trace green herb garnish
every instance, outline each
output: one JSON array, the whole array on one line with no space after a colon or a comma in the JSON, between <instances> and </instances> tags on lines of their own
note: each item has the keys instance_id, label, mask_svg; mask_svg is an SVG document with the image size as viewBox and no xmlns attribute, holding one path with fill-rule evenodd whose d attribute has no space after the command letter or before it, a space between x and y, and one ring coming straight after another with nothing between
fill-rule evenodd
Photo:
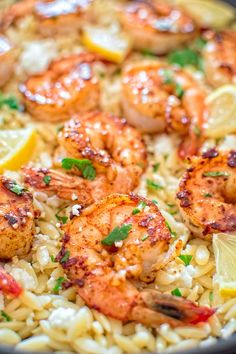
<instances>
[{"instance_id":1,"label":"green herb garnish","mask_svg":"<svg viewBox=\"0 0 236 354\"><path fill-rule=\"evenodd\" d=\"M176 232L172 230L168 222L165 220L165 223L169 231L174 238L177 234L176 233Z\"/></svg>"},{"instance_id":2,"label":"green herb garnish","mask_svg":"<svg viewBox=\"0 0 236 354\"><path fill-rule=\"evenodd\" d=\"M55 216L59 222L62 222L60 223L65 224L67 222L68 218L67 216L60 216L59 213L63 210L69 206L67 205L65 206L64 206L58 210L58 211L55 215Z\"/></svg>"},{"instance_id":3,"label":"green herb garnish","mask_svg":"<svg viewBox=\"0 0 236 354\"><path fill-rule=\"evenodd\" d=\"M129 231L132 229L132 225L130 224L124 224L120 227L118 226L113 229L106 238L105 238L100 242L104 245L111 246L117 241L120 241L126 239L128 236Z\"/></svg>"},{"instance_id":4,"label":"green herb garnish","mask_svg":"<svg viewBox=\"0 0 236 354\"><path fill-rule=\"evenodd\" d=\"M160 166L160 163L155 163L153 166L153 172L157 172Z\"/></svg>"},{"instance_id":5,"label":"green herb garnish","mask_svg":"<svg viewBox=\"0 0 236 354\"><path fill-rule=\"evenodd\" d=\"M141 241L145 242L144 241L150 236L148 234L144 235L141 239Z\"/></svg>"},{"instance_id":6,"label":"green herb garnish","mask_svg":"<svg viewBox=\"0 0 236 354\"><path fill-rule=\"evenodd\" d=\"M207 43L207 40L205 39L206 38L200 37L196 39L193 45L195 49L200 51L204 48Z\"/></svg>"},{"instance_id":7,"label":"green herb garnish","mask_svg":"<svg viewBox=\"0 0 236 354\"><path fill-rule=\"evenodd\" d=\"M152 201L155 205L158 205L158 200L157 202L154 198Z\"/></svg>"},{"instance_id":8,"label":"green herb garnish","mask_svg":"<svg viewBox=\"0 0 236 354\"><path fill-rule=\"evenodd\" d=\"M154 181L150 179L147 179L146 181L147 187L148 189L153 190L158 190L163 189L163 187Z\"/></svg>"},{"instance_id":9,"label":"green herb garnish","mask_svg":"<svg viewBox=\"0 0 236 354\"><path fill-rule=\"evenodd\" d=\"M164 79L164 84L173 84L174 82L173 76L171 71L167 69L163 69L163 72L162 70Z\"/></svg>"},{"instance_id":10,"label":"green herb garnish","mask_svg":"<svg viewBox=\"0 0 236 354\"><path fill-rule=\"evenodd\" d=\"M184 94L184 91L182 85L178 83L176 83L175 86L176 86L175 88L175 92L177 97L182 98Z\"/></svg>"},{"instance_id":11,"label":"green herb garnish","mask_svg":"<svg viewBox=\"0 0 236 354\"><path fill-rule=\"evenodd\" d=\"M51 262L56 262L56 257L53 255L50 256Z\"/></svg>"},{"instance_id":12,"label":"green herb garnish","mask_svg":"<svg viewBox=\"0 0 236 354\"><path fill-rule=\"evenodd\" d=\"M82 175L85 179L91 180L95 180L94 179L96 175L96 171L91 161L87 159L80 159L68 158L64 158L62 161L62 168L69 170L73 168L74 167L81 171Z\"/></svg>"},{"instance_id":13,"label":"green herb garnish","mask_svg":"<svg viewBox=\"0 0 236 354\"><path fill-rule=\"evenodd\" d=\"M201 58L199 54L195 51L192 50L188 48L185 49L176 51L175 51L171 53L168 57L168 60L170 64L174 64L180 66L180 67L184 67L188 65L192 65L196 67L201 70L202 68Z\"/></svg>"},{"instance_id":14,"label":"green herb garnish","mask_svg":"<svg viewBox=\"0 0 236 354\"><path fill-rule=\"evenodd\" d=\"M192 259L192 255L183 255L185 254L179 256L179 258L184 262L185 266L188 266L190 263Z\"/></svg>"},{"instance_id":15,"label":"green herb garnish","mask_svg":"<svg viewBox=\"0 0 236 354\"><path fill-rule=\"evenodd\" d=\"M2 310L1 309L0 314L6 322L8 322L12 321L12 318L4 311Z\"/></svg>"},{"instance_id":16,"label":"green herb garnish","mask_svg":"<svg viewBox=\"0 0 236 354\"><path fill-rule=\"evenodd\" d=\"M175 289L171 291L171 293L174 297L175 296L181 297L182 295L181 290L180 292L179 288L175 288Z\"/></svg>"},{"instance_id":17,"label":"green herb garnish","mask_svg":"<svg viewBox=\"0 0 236 354\"><path fill-rule=\"evenodd\" d=\"M209 294L209 299L210 305L213 301L213 294L212 290Z\"/></svg>"},{"instance_id":18,"label":"green herb garnish","mask_svg":"<svg viewBox=\"0 0 236 354\"><path fill-rule=\"evenodd\" d=\"M60 263L64 263L68 261L70 255L70 251L68 250L67 249L63 257L61 258Z\"/></svg>"},{"instance_id":19,"label":"green herb garnish","mask_svg":"<svg viewBox=\"0 0 236 354\"><path fill-rule=\"evenodd\" d=\"M18 183L14 181L10 181L10 182L6 184L6 188L12 192L18 195L22 195L26 189L22 186L18 184Z\"/></svg>"},{"instance_id":20,"label":"green herb garnish","mask_svg":"<svg viewBox=\"0 0 236 354\"><path fill-rule=\"evenodd\" d=\"M61 291L63 283L64 282L67 280L63 277L58 277L60 278L56 279L54 288L52 289L54 293L58 293L60 289Z\"/></svg>"},{"instance_id":21,"label":"green herb garnish","mask_svg":"<svg viewBox=\"0 0 236 354\"><path fill-rule=\"evenodd\" d=\"M133 209L132 214L133 215L135 215L139 213L146 207L146 203L143 201L141 201L136 208Z\"/></svg>"},{"instance_id":22,"label":"green herb garnish","mask_svg":"<svg viewBox=\"0 0 236 354\"><path fill-rule=\"evenodd\" d=\"M212 194L208 193L206 193L205 192L204 197L212 197Z\"/></svg>"},{"instance_id":23,"label":"green herb garnish","mask_svg":"<svg viewBox=\"0 0 236 354\"><path fill-rule=\"evenodd\" d=\"M201 136L201 132L200 128L196 125L193 127L193 131L194 133L197 137Z\"/></svg>"},{"instance_id":24,"label":"green herb garnish","mask_svg":"<svg viewBox=\"0 0 236 354\"><path fill-rule=\"evenodd\" d=\"M4 107L2 106L7 106L11 109L18 110L20 109L20 106L17 100L14 96L7 96L9 97L4 96L1 92L0 95L0 108Z\"/></svg>"},{"instance_id":25,"label":"green herb garnish","mask_svg":"<svg viewBox=\"0 0 236 354\"><path fill-rule=\"evenodd\" d=\"M52 177L49 175L45 175L43 179L43 182L46 184L44 185L49 185Z\"/></svg>"},{"instance_id":26,"label":"green herb garnish","mask_svg":"<svg viewBox=\"0 0 236 354\"><path fill-rule=\"evenodd\" d=\"M205 177L229 177L229 173L225 171L210 171L208 172L204 172L203 175Z\"/></svg>"},{"instance_id":27,"label":"green herb garnish","mask_svg":"<svg viewBox=\"0 0 236 354\"><path fill-rule=\"evenodd\" d=\"M142 48L141 54L145 55L146 56L156 57L156 54L149 50L150 49L145 48L143 50Z\"/></svg>"}]
</instances>

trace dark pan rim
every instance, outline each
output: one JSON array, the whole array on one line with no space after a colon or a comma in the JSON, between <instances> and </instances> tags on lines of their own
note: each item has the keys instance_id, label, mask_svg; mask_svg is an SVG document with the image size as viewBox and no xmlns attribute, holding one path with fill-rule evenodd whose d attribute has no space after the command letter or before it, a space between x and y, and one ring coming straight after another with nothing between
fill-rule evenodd
<instances>
[{"instance_id":1,"label":"dark pan rim","mask_svg":"<svg viewBox=\"0 0 236 354\"><path fill-rule=\"evenodd\" d=\"M196 346L195 348L188 350L182 350L182 349L176 352L171 352L174 354L209 354L236 354L236 333L227 338L228 339L219 339L215 344L211 345L201 346L203 347ZM0 344L0 354L14 354L12 353L18 354L16 353L23 354L41 354L45 353L46 354L48 353L52 354L52 352L50 352L28 351L17 350L12 346L4 345ZM223 0L226 2L230 4L236 8L236 0ZM145 352L142 354L149 354L151 353ZM64 351L60 351L61 353Z\"/></svg>"}]
</instances>

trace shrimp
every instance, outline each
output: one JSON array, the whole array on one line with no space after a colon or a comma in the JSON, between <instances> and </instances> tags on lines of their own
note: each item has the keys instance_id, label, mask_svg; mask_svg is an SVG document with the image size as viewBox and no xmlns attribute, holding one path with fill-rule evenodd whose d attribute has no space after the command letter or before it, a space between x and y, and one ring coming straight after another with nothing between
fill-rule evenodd
<instances>
[{"instance_id":1,"label":"shrimp","mask_svg":"<svg viewBox=\"0 0 236 354\"><path fill-rule=\"evenodd\" d=\"M179 150L180 156L184 158L197 152L200 141L201 128L203 123L206 112L204 100L205 98L205 91L194 79L191 75L182 69L168 66L167 64L154 61L147 61L136 64L134 64L126 68L123 75L122 97L121 102L125 116L129 122L143 132L148 133L152 133L163 132L165 129L174 131L186 137Z\"/></svg>"},{"instance_id":2,"label":"shrimp","mask_svg":"<svg viewBox=\"0 0 236 354\"><path fill-rule=\"evenodd\" d=\"M0 87L4 85L9 79L14 69L14 64L16 57L16 53L15 49L8 39L4 36L0 34Z\"/></svg>"},{"instance_id":3,"label":"shrimp","mask_svg":"<svg viewBox=\"0 0 236 354\"><path fill-rule=\"evenodd\" d=\"M203 50L203 55L206 78L209 84L216 88L225 84L232 83L236 83L236 31L232 30L225 30L219 33L207 32L205 36L208 41Z\"/></svg>"},{"instance_id":4,"label":"shrimp","mask_svg":"<svg viewBox=\"0 0 236 354\"><path fill-rule=\"evenodd\" d=\"M88 9L92 0L43 0L39 1L33 0L21 0L21 1L9 7L3 14L0 23L0 29L5 30L12 24L16 22L20 19L28 15L34 15L39 33L40 33L44 36L54 36L58 34L70 34L74 32L77 33L87 19Z\"/></svg>"},{"instance_id":5,"label":"shrimp","mask_svg":"<svg viewBox=\"0 0 236 354\"><path fill-rule=\"evenodd\" d=\"M83 205L87 205L99 200L105 196L114 193L129 193L139 184L139 180L146 166L147 160L146 149L140 133L134 128L128 125L125 120L107 113L97 112L92 112L82 116L72 119L66 123L63 129L58 136L59 147L55 154L55 161L60 167L62 159L74 159L81 161L86 161L90 163L96 171L96 178L84 179L81 176L81 171L75 168L71 169L72 174L79 176L72 176L53 170L39 170L26 167L24 170L25 182L35 188L56 193L59 197L63 196L64 199L73 199L73 195L76 195L76 200ZM51 177L50 183L47 186L44 182L45 173Z\"/></svg>"},{"instance_id":6,"label":"shrimp","mask_svg":"<svg viewBox=\"0 0 236 354\"><path fill-rule=\"evenodd\" d=\"M158 326L163 323L168 323L174 327L180 325L205 321L216 311L206 307L199 307L191 302L168 295L161 294L155 290L144 288L155 280L156 272L181 252L182 246L182 240L174 241L166 225L165 220L154 203L135 195L129 195L113 194L83 210L80 216L75 217L63 227L65 232L62 249L57 257L71 281L76 287L78 293L90 308L94 308L104 314L125 322L130 321L136 321L154 327Z\"/></svg>"},{"instance_id":7,"label":"shrimp","mask_svg":"<svg viewBox=\"0 0 236 354\"><path fill-rule=\"evenodd\" d=\"M192 40L195 36L197 32L196 26L192 18L185 14L182 9L173 6L164 2L147 0L136 0L122 7L121 11L119 13L121 23L125 29L133 39L134 47L137 49L147 49L157 54L164 54Z\"/></svg>"},{"instance_id":8,"label":"shrimp","mask_svg":"<svg viewBox=\"0 0 236 354\"><path fill-rule=\"evenodd\" d=\"M0 247L0 259L10 259L14 256L23 256L27 254L31 248L34 232L34 211L32 199L32 195L21 186L14 181L2 176L0 178L0 236L1 240Z\"/></svg>"},{"instance_id":9,"label":"shrimp","mask_svg":"<svg viewBox=\"0 0 236 354\"><path fill-rule=\"evenodd\" d=\"M201 157L194 157L192 160L192 165L185 173L180 183L177 195L181 212L185 221L189 226L190 230L198 237L210 239L213 232L229 232L231 233L236 231L236 155L236 151L220 152L213 148L204 153Z\"/></svg>"},{"instance_id":10,"label":"shrimp","mask_svg":"<svg viewBox=\"0 0 236 354\"><path fill-rule=\"evenodd\" d=\"M34 118L38 120L56 122L65 120L75 113L81 113L95 109L99 106L100 92L99 83L92 70L92 64L98 60L98 56L88 53L82 53L57 60L51 63L48 69L42 73L30 76L25 83L20 85L19 89L22 95L27 110Z\"/></svg>"}]
</instances>

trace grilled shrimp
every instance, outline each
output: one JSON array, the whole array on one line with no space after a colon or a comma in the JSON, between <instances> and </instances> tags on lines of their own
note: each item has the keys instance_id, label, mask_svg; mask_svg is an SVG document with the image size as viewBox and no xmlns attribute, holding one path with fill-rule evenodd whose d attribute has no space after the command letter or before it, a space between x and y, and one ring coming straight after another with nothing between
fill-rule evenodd
<instances>
[{"instance_id":1,"label":"grilled shrimp","mask_svg":"<svg viewBox=\"0 0 236 354\"><path fill-rule=\"evenodd\" d=\"M0 258L5 259L9 259L15 256L23 256L27 254L31 247L34 231L34 212L32 200L32 196L30 193L26 192L24 188L13 181L1 176L0 179L0 240L1 238L0 247Z\"/></svg>"},{"instance_id":2,"label":"grilled shrimp","mask_svg":"<svg viewBox=\"0 0 236 354\"><path fill-rule=\"evenodd\" d=\"M77 32L82 26L87 17L87 13L89 5L93 0L43 0L39 1L33 0L22 0L11 6L4 12L0 21L0 29L5 30L12 24L18 20L28 15L34 15L37 25L38 31L44 36L53 36L59 34L70 34L73 32Z\"/></svg>"},{"instance_id":3,"label":"grilled shrimp","mask_svg":"<svg viewBox=\"0 0 236 354\"><path fill-rule=\"evenodd\" d=\"M133 38L134 47L137 49L143 49L147 48L157 54L164 54L176 48L193 39L197 32L196 26L193 20L186 14L182 10L164 2L147 0L139 1L141 0L136 0L122 7L120 14L120 21L124 28Z\"/></svg>"},{"instance_id":4,"label":"grilled shrimp","mask_svg":"<svg viewBox=\"0 0 236 354\"><path fill-rule=\"evenodd\" d=\"M57 164L61 165L61 159L68 158L89 161L96 170L96 175L94 179L83 179L79 170L74 168L70 171L74 174L79 176L73 176L53 170L39 170L28 168L24 168L25 181L33 187L47 191L56 193L60 197L71 200L75 194L80 204L87 205L99 200L103 197L112 193L129 193L138 185L140 177L146 166L146 149L140 133L134 128L128 125L125 120L107 113L93 112L71 120L65 124L64 129L58 134L59 147L56 153L55 159ZM50 183L47 186L44 182L45 173L51 177Z\"/></svg>"},{"instance_id":5,"label":"grilled shrimp","mask_svg":"<svg viewBox=\"0 0 236 354\"><path fill-rule=\"evenodd\" d=\"M206 78L210 85L214 87L218 87L225 84L232 83L236 83L236 31L232 30L226 30L219 33L207 32L205 37L209 40L203 50L203 55L204 63Z\"/></svg>"},{"instance_id":6,"label":"grilled shrimp","mask_svg":"<svg viewBox=\"0 0 236 354\"><path fill-rule=\"evenodd\" d=\"M215 149L210 149L201 156L192 158L192 166L187 170L180 183L177 197L179 200L180 209L183 215L184 220L188 224L190 229L196 236L204 238L210 238L212 233L217 232L226 232L234 233L236 230L236 157L236 151L224 152L219 152Z\"/></svg>"},{"instance_id":7,"label":"grilled shrimp","mask_svg":"<svg viewBox=\"0 0 236 354\"><path fill-rule=\"evenodd\" d=\"M27 79L25 83L19 86L26 108L33 117L38 120L55 122L65 120L75 113L81 113L92 110L98 107L99 103L100 93L99 83L93 72L92 65L99 58L95 55L86 53L75 55L57 60L51 63L48 69L42 73L31 76Z\"/></svg>"},{"instance_id":8,"label":"grilled shrimp","mask_svg":"<svg viewBox=\"0 0 236 354\"><path fill-rule=\"evenodd\" d=\"M14 68L14 64L16 57L15 49L6 37L2 35L0 35L0 86L3 86L9 79L12 73Z\"/></svg>"},{"instance_id":9,"label":"grilled shrimp","mask_svg":"<svg viewBox=\"0 0 236 354\"><path fill-rule=\"evenodd\" d=\"M83 210L80 216L75 217L63 227L65 232L62 249L57 257L71 281L76 287L79 294L89 307L94 308L108 316L116 318L124 322L129 321L135 321L155 327L163 323L168 323L174 327L186 323L196 323L207 320L215 311L206 307L199 307L191 302L168 295L164 295L154 290L144 288L147 284L154 281L157 271L173 258L177 257L182 248L182 240L174 241L166 225L165 220L154 203L135 195L129 195L113 194Z\"/></svg>"},{"instance_id":10,"label":"grilled shrimp","mask_svg":"<svg viewBox=\"0 0 236 354\"><path fill-rule=\"evenodd\" d=\"M199 137L205 114L205 106L204 102L205 94L204 90L194 79L190 74L181 69L171 67L166 64L154 61L148 61L130 66L125 70L123 75L122 106L128 121L142 131L148 133L162 132L167 129L174 131L183 136L187 136L180 148L180 156L184 158L188 155L192 155L197 152L199 141Z\"/></svg>"}]
</instances>

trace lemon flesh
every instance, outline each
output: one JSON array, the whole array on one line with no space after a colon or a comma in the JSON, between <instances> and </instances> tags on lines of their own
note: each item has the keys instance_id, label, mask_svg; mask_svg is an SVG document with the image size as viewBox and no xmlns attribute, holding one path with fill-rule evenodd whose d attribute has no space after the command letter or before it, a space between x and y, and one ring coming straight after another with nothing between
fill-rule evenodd
<instances>
[{"instance_id":1,"label":"lemon flesh","mask_svg":"<svg viewBox=\"0 0 236 354\"><path fill-rule=\"evenodd\" d=\"M204 135L211 138L219 138L223 137L227 134L234 133L236 132L236 85L225 85L213 91L206 99L206 103L208 112L208 118L205 128Z\"/></svg>"},{"instance_id":2,"label":"lemon flesh","mask_svg":"<svg viewBox=\"0 0 236 354\"><path fill-rule=\"evenodd\" d=\"M31 156L35 146L36 140L36 133L35 129L31 128L20 129L16 130L1 130L0 133L0 173L3 173L4 170L18 170L23 164L27 163Z\"/></svg>"},{"instance_id":3,"label":"lemon flesh","mask_svg":"<svg viewBox=\"0 0 236 354\"><path fill-rule=\"evenodd\" d=\"M82 37L82 41L85 46L90 50L101 55L104 58L115 63L121 63L125 58L130 48L130 42L128 38L124 35L116 33L110 33L107 29L91 26L87 26L84 31Z\"/></svg>"},{"instance_id":4,"label":"lemon flesh","mask_svg":"<svg viewBox=\"0 0 236 354\"><path fill-rule=\"evenodd\" d=\"M179 4L189 13L199 26L208 28L221 29L227 26L234 19L235 15L235 9L231 6L222 1L197 0L175 0L175 3Z\"/></svg>"},{"instance_id":5,"label":"lemon flesh","mask_svg":"<svg viewBox=\"0 0 236 354\"><path fill-rule=\"evenodd\" d=\"M213 248L215 257L216 265L216 281L219 285L220 295L224 297L231 296L236 296L236 235L235 235L221 233L213 235Z\"/></svg>"}]
</instances>

